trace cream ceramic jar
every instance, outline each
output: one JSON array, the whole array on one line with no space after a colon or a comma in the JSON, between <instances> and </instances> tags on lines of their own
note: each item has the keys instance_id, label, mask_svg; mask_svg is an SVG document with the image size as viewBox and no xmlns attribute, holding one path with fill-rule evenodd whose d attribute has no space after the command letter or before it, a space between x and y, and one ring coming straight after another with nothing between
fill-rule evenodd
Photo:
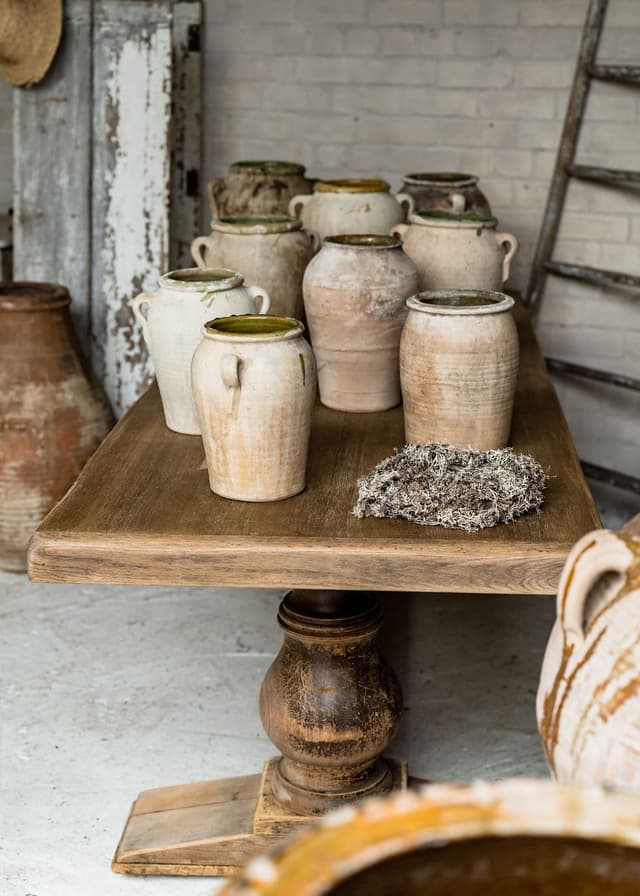
<instances>
[{"instance_id":1,"label":"cream ceramic jar","mask_svg":"<svg viewBox=\"0 0 640 896\"><path fill-rule=\"evenodd\" d=\"M511 261L519 246L516 236L503 232L496 232L497 219L490 217L483 217L470 213L455 214L441 211L432 211L410 215L409 224L399 224L391 229L391 234L402 237L404 250L414 262L418 270L421 290L426 291L456 289L471 289L499 291L508 278Z\"/></svg>"},{"instance_id":2,"label":"cream ceramic jar","mask_svg":"<svg viewBox=\"0 0 640 896\"><path fill-rule=\"evenodd\" d=\"M404 409L405 437L408 444L446 443L458 448L472 448L480 451L508 446L519 359L519 339L511 311L515 300L501 293L475 290L452 290L421 293L408 299L409 315L402 334L400 349L400 372Z\"/></svg>"},{"instance_id":3,"label":"cream ceramic jar","mask_svg":"<svg viewBox=\"0 0 640 896\"><path fill-rule=\"evenodd\" d=\"M167 427L175 432L198 435L200 431L193 405L190 370L193 353L201 337L201 326L213 316L255 314L257 309L263 315L269 310L270 300L267 291L257 286L245 286L242 275L230 269L214 268L205 270L191 269L176 270L161 276L157 292L142 292L132 302L134 313L141 326L154 366Z\"/></svg>"},{"instance_id":4,"label":"cream ceramic jar","mask_svg":"<svg viewBox=\"0 0 640 896\"><path fill-rule=\"evenodd\" d=\"M399 238L379 235L339 235L326 238L321 249L308 266L304 276L303 287L306 315L318 367L319 388L322 403L331 408L352 412L380 411L396 406L401 400L398 361L400 336L407 313L404 301L418 289L418 278L414 263L403 253Z\"/></svg>"},{"instance_id":5,"label":"cream ceramic jar","mask_svg":"<svg viewBox=\"0 0 640 896\"><path fill-rule=\"evenodd\" d=\"M303 335L305 327L295 319L269 316L240 316L213 320L202 326L202 339L195 352L192 364L193 395L203 438L211 490L217 494L230 499L255 502L274 501L291 497L304 489L312 413L316 392L316 371L313 353Z\"/></svg>"},{"instance_id":6,"label":"cream ceramic jar","mask_svg":"<svg viewBox=\"0 0 640 896\"><path fill-rule=\"evenodd\" d=\"M195 263L201 268L220 266L240 271L249 282L258 282L264 285L271 298L270 312L275 315L301 318L303 314L302 289L302 279L307 264L320 244L316 235L302 229L302 221L286 215L244 215L224 217L211 222L212 231L210 235L197 237L190 246Z\"/></svg>"},{"instance_id":7,"label":"cream ceramic jar","mask_svg":"<svg viewBox=\"0 0 640 896\"><path fill-rule=\"evenodd\" d=\"M339 234L388 234L391 227L404 221L414 208L413 199L405 193L392 194L388 183L378 179L346 179L315 182L313 194L294 196L289 205L289 214L301 218L305 228L316 232L323 239L328 236Z\"/></svg>"}]
</instances>

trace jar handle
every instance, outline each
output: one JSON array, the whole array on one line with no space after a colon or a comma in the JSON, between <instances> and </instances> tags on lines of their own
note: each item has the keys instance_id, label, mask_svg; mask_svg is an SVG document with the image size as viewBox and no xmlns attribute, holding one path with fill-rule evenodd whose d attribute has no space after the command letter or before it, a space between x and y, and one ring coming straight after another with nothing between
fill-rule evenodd
<instances>
[{"instance_id":1,"label":"jar handle","mask_svg":"<svg viewBox=\"0 0 640 896\"><path fill-rule=\"evenodd\" d=\"M227 390L227 412L232 413L234 400L237 391L241 386L239 374L240 364L240 357L234 354L224 354L221 359L220 368L223 382Z\"/></svg>"},{"instance_id":2,"label":"jar handle","mask_svg":"<svg viewBox=\"0 0 640 896\"><path fill-rule=\"evenodd\" d=\"M557 614L568 645L578 645L584 641L588 624L586 614L590 609L590 616L609 603L624 583L627 571L634 562L634 555L624 540L615 533L607 530L597 530L584 536L574 545L564 566L559 585L557 599ZM589 598L597 598L597 605L589 606ZM607 580L607 574L614 574L614 578ZM600 582L599 593L593 593Z\"/></svg>"},{"instance_id":3,"label":"jar handle","mask_svg":"<svg viewBox=\"0 0 640 896\"><path fill-rule=\"evenodd\" d=\"M148 326L148 319L147 319L150 302L155 293L147 292L142 292L131 300L132 308L136 319L141 326L145 341L149 347Z\"/></svg>"},{"instance_id":4,"label":"jar handle","mask_svg":"<svg viewBox=\"0 0 640 896\"><path fill-rule=\"evenodd\" d=\"M409 229L409 225L402 223L392 226L389 232L391 236L395 236L403 240L406 233Z\"/></svg>"},{"instance_id":5,"label":"jar handle","mask_svg":"<svg viewBox=\"0 0 640 896\"><path fill-rule=\"evenodd\" d=\"M403 208L405 212L405 216L407 218L415 213L415 203L413 197L407 193L403 192L395 194L395 198Z\"/></svg>"},{"instance_id":6,"label":"jar handle","mask_svg":"<svg viewBox=\"0 0 640 896\"><path fill-rule=\"evenodd\" d=\"M218 198L225 185L224 177L212 177L208 184L207 191L213 219L219 219L221 216L218 202Z\"/></svg>"},{"instance_id":7,"label":"jar handle","mask_svg":"<svg viewBox=\"0 0 640 896\"><path fill-rule=\"evenodd\" d=\"M309 235L312 253L314 256L318 252L322 244L322 240L319 234L315 231L309 230L304 231Z\"/></svg>"},{"instance_id":8,"label":"jar handle","mask_svg":"<svg viewBox=\"0 0 640 896\"><path fill-rule=\"evenodd\" d=\"M198 268L203 269L208 267L205 257L205 250L208 249L213 252L214 251L211 239L209 236L200 236L192 241L190 249L192 257Z\"/></svg>"},{"instance_id":9,"label":"jar handle","mask_svg":"<svg viewBox=\"0 0 640 896\"><path fill-rule=\"evenodd\" d=\"M267 314L271 305L271 300L267 291L258 286L247 286L246 289L255 304L259 298L261 301L257 311L258 314Z\"/></svg>"},{"instance_id":10,"label":"jar handle","mask_svg":"<svg viewBox=\"0 0 640 896\"><path fill-rule=\"evenodd\" d=\"M454 213L464 212L466 208L466 198L464 194L458 192L454 192L450 194L451 207Z\"/></svg>"},{"instance_id":11,"label":"jar handle","mask_svg":"<svg viewBox=\"0 0 640 896\"><path fill-rule=\"evenodd\" d=\"M290 200L288 208L288 214L291 216L299 219L303 209L313 196L313 194L302 194L294 197Z\"/></svg>"},{"instance_id":12,"label":"jar handle","mask_svg":"<svg viewBox=\"0 0 640 896\"><path fill-rule=\"evenodd\" d=\"M503 285L508 280L511 260L519 249L519 242L514 235L506 232L502 233L498 232L495 236L498 245L502 247L506 244L507 248L502 267L502 281Z\"/></svg>"}]
</instances>

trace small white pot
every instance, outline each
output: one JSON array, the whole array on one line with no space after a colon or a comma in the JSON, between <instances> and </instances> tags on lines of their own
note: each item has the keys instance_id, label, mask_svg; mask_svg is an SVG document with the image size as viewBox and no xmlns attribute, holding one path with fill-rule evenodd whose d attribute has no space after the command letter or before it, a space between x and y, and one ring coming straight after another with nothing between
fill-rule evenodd
<instances>
[{"instance_id":1,"label":"small white pot","mask_svg":"<svg viewBox=\"0 0 640 896\"><path fill-rule=\"evenodd\" d=\"M229 269L185 269L169 272L161 277L157 292L142 292L131 301L134 313L141 326L154 366L167 426L171 430L185 434L199 434L200 430L193 405L190 368L194 351L200 339L202 324L216 316L266 313L271 305L268 293L259 286L244 286L242 274Z\"/></svg>"},{"instance_id":2,"label":"small white pot","mask_svg":"<svg viewBox=\"0 0 640 896\"><path fill-rule=\"evenodd\" d=\"M312 350L303 336L304 326L293 318L246 316L213 320L202 327L202 339L195 352L192 365L193 396L203 437L211 490L229 499L258 502L282 500L304 490L312 411L316 393L316 369Z\"/></svg>"},{"instance_id":3,"label":"small white pot","mask_svg":"<svg viewBox=\"0 0 640 896\"><path fill-rule=\"evenodd\" d=\"M511 311L515 300L501 293L473 290L453 290L421 293L406 300L409 312L400 342L400 373L403 399L406 442L410 444L444 443L465 449L469 447L480 451L504 447L508 445L519 360L519 339Z\"/></svg>"},{"instance_id":4,"label":"small white pot","mask_svg":"<svg viewBox=\"0 0 640 896\"><path fill-rule=\"evenodd\" d=\"M441 211L431 211L410 215L409 224L399 224L391 229L391 234L402 237L404 250L415 263L420 279L420 290L427 291L457 289L473 289L489 291L500 291L508 278L511 261L520 245L513 234L496 231L497 220L492 217L482 217L472 213L455 214Z\"/></svg>"},{"instance_id":5,"label":"small white pot","mask_svg":"<svg viewBox=\"0 0 640 896\"><path fill-rule=\"evenodd\" d=\"M347 179L315 182L313 194L294 196L289 205L289 215L301 218L305 228L315 232L323 239L328 236L340 234L388 234L391 227L405 220L407 215L413 212L414 206L413 199L405 193L392 194L388 183L378 179Z\"/></svg>"}]
</instances>

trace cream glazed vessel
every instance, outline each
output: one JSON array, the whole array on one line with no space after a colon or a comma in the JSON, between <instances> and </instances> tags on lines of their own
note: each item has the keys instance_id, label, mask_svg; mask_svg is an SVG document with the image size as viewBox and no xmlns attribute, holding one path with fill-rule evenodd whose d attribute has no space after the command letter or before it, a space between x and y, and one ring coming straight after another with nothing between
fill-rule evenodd
<instances>
[{"instance_id":1,"label":"cream glazed vessel","mask_svg":"<svg viewBox=\"0 0 640 896\"><path fill-rule=\"evenodd\" d=\"M169 272L160 278L158 291L144 292L135 297L132 302L134 313L141 326L154 366L167 427L174 431L185 434L200 434L193 402L191 383L191 359L200 339L202 325L213 316L252 314L266 314L270 306L269 294L259 286L245 286L242 274L229 269L214 268L205 270L185 269Z\"/></svg>"},{"instance_id":2,"label":"cream glazed vessel","mask_svg":"<svg viewBox=\"0 0 640 896\"><path fill-rule=\"evenodd\" d=\"M443 211L430 211L410 215L409 224L399 224L391 229L391 234L402 237L404 250L414 262L418 270L421 290L425 291L459 289L472 289L499 291L508 278L511 262L519 246L518 241L513 234L496 231L497 220L492 217L483 217L473 213L456 214Z\"/></svg>"},{"instance_id":3,"label":"cream glazed vessel","mask_svg":"<svg viewBox=\"0 0 640 896\"><path fill-rule=\"evenodd\" d=\"M404 406L405 437L408 444L446 443L462 449L471 448L480 451L504 447L508 445L519 361L519 343L517 331L511 312L515 300L505 294L478 290L452 290L421 293L408 299L409 315L402 334L400 349L400 373Z\"/></svg>"},{"instance_id":4,"label":"cream glazed vessel","mask_svg":"<svg viewBox=\"0 0 640 896\"><path fill-rule=\"evenodd\" d=\"M317 233L321 239L335 234L388 234L391 227L405 220L407 215L412 213L414 208L413 198L404 193L392 194L388 183L379 179L344 179L315 182L313 194L294 196L289 205L289 215L301 218L305 228Z\"/></svg>"},{"instance_id":5,"label":"cream glazed vessel","mask_svg":"<svg viewBox=\"0 0 640 896\"><path fill-rule=\"evenodd\" d=\"M640 518L639 514L619 532L597 530L586 535L576 543L568 557L561 577L557 598L557 619L546 649L537 697L538 723L550 769L560 782L640 792Z\"/></svg>"},{"instance_id":6,"label":"cream glazed vessel","mask_svg":"<svg viewBox=\"0 0 640 896\"><path fill-rule=\"evenodd\" d=\"M261 283L269 293L271 300L270 312L275 315L301 318L303 314L302 281L305 267L320 244L316 234L303 230L301 221L286 215L239 215L226 217L211 221L212 231L210 235L197 237L191 244L191 250L195 263L201 268L216 266L227 267L241 272L248 281Z\"/></svg>"},{"instance_id":7,"label":"cream glazed vessel","mask_svg":"<svg viewBox=\"0 0 640 896\"><path fill-rule=\"evenodd\" d=\"M211 490L220 496L236 500L261 502L280 500L295 495L304 489L312 413L316 392L316 372L313 352L304 337L304 325L291 318L250 315L213 320L202 327L202 339L193 357L192 374L194 400L203 437Z\"/></svg>"},{"instance_id":8,"label":"cream glazed vessel","mask_svg":"<svg viewBox=\"0 0 640 896\"><path fill-rule=\"evenodd\" d=\"M405 300L417 290L418 276L414 265L402 250L400 241L393 236L370 235L338 235L326 238L320 251L308 266L304 276L303 286L306 315L318 368L318 376L321 402L330 408L352 412L380 411L396 406L401 400L398 359L400 336L407 314Z\"/></svg>"}]
</instances>

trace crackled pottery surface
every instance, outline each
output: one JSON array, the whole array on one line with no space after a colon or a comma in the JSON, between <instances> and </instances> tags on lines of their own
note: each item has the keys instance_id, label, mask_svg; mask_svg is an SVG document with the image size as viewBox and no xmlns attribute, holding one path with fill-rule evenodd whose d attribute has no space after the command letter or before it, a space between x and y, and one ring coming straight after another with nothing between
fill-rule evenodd
<instances>
[{"instance_id":1,"label":"crackled pottery surface","mask_svg":"<svg viewBox=\"0 0 640 896\"><path fill-rule=\"evenodd\" d=\"M304 326L293 318L248 316L213 319L202 328L202 338L194 355L192 369L194 399L204 444L211 490L223 497L246 501L273 501L293 496L304 489L312 412L316 391L316 370L312 349L303 336Z\"/></svg>"},{"instance_id":2,"label":"crackled pottery surface","mask_svg":"<svg viewBox=\"0 0 640 896\"><path fill-rule=\"evenodd\" d=\"M446 212L433 211L410 215L409 224L400 224L391 229L391 234L402 237L404 250L414 262L418 270L421 290L474 289L499 291L508 278L511 261L518 248L518 241L512 234L496 231L496 218L485 218L469 213L454 214Z\"/></svg>"},{"instance_id":3,"label":"crackled pottery surface","mask_svg":"<svg viewBox=\"0 0 640 896\"><path fill-rule=\"evenodd\" d=\"M640 518L639 514L618 533L600 529L584 536L574 547L569 555L560 581L557 599L557 619L546 650L537 698L538 723L550 769L561 782L640 791L640 568Z\"/></svg>"},{"instance_id":4,"label":"crackled pottery surface","mask_svg":"<svg viewBox=\"0 0 640 896\"><path fill-rule=\"evenodd\" d=\"M408 444L446 443L458 448L472 448L480 451L508 446L519 359L519 340L511 311L515 300L501 293L473 290L453 290L421 293L407 300L409 315L402 334L400 349L400 371L404 409L405 437Z\"/></svg>"},{"instance_id":5,"label":"crackled pottery surface","mask_svg":"<svg viewBox=\"0 0 640 896\"><path fill-rule=\"evenodd\" d=\"M303 314L302 281L306 266L319 244L316 235L302 229L302 224L299 220L286 215L242 215L225 217L211 222L212 230L210 235L196 238L191 245L192 256L199 268L224 267L241 272L247 282L259 282L267 290L271 299L270 314L300 318Z\"/></svg>"},{"instance_id":6,"label":"crackled pottery surface","mask_svg":"<svg viewBox=\"0 0 640 896\"><path fill-rule=\"evenodd\" d=\"M414 208L412 198L404 193L392 194L388 183L378 179L346 179L315 182L313 194L293 197L289 205L289 214L301 218L305 228L316 232L323 239L328 236L340 234L388 234L391 227L404 221Z\"/></svg>"},{"instance_id":7,"label":"crackled pottery surface","mask_svg":"<svg viewBox=\"0 0 640 896\"><path fill-rule=\"evenodd\" d=\"M226 896L396 896L553 896L636 896L640 877L640 799L636 796L560 787L552 782L520 779L489 784L425 786L420 792L406 792L366 801L359 808L348 807L331 814L295 839L252 861L222 892Z\"/></svg>"},{"instance_id":8,"label":"crackled pottery surface","mask_svg":"<svg viewBox=\"0 0 640 896\"><path fill-rule=\"evenodd\" d=\"M320 397L325 406L340 410L360 412L385 410L399 404L401 399L398 360L400 336L407 314L405 300L417 290L418 278L414 263L403 253L399 239L378 235L341 235L328 238L305 272L303 285L306 314L318 366Z\"/></svg>"},{"instance_id":9,"label":"crackled pottery surface","mask_svg":"<svg viewBox=\"0 0 640 896\"><path fill-rule=\"evenodd\" d=\"M291 199L296 195L311 193L313 181L305 177L305 167L301 164L283 161L242 161L231 164L228 175L221 177L215 177L209 182L208 191L212 215L213 219L233 215L263 215L286 214Z\"/></svg>"},{"instance_id":10,"label":"crackled pottery surface","mask_svg":"<svg viewBox=\"0 0 640 896\"><path fill-rule=\"evenodd\" d=\"M470 212L485 217L490 217L492 213L488 200L479 188L477 176L460 172L424 172L405 175L403 179L403 191L414 198L416 212L438 210L457 213Z\"/></svg>"},{"instance_id":11,"label":"crackled pottery surface","mask_svg":"<svg viewBox=\"0 0 640 896\"><path fill-rule=\"evenodd\" d=\"M201 327L208 320L217 316L265 313L271 308L268 291L257 286L245 286L243 276L235 270L216 268L200 270L196 268L173 271L161 276L157 292L142 292L132 302L134 312L140 324L153 361L167 427L175 432L198 435L200 431L193 402L191 383L191 363L194 351L201 338Z\"/></svg>"},{"instance_id":12,"label":"crackled pottery surface","mask_svg":"<svg viewBox=\"0 0 640 896\"><path fill-rule=\"evenodd\" d=\"M29 539L46 514L71 486L90 456L108 432L114 420L103 391L90 377L80 356L69 313L70 295L64 287L48 283L0 283L0 496L0 567L13 571L25 571Z\"/></svg>"}]
</instances>

